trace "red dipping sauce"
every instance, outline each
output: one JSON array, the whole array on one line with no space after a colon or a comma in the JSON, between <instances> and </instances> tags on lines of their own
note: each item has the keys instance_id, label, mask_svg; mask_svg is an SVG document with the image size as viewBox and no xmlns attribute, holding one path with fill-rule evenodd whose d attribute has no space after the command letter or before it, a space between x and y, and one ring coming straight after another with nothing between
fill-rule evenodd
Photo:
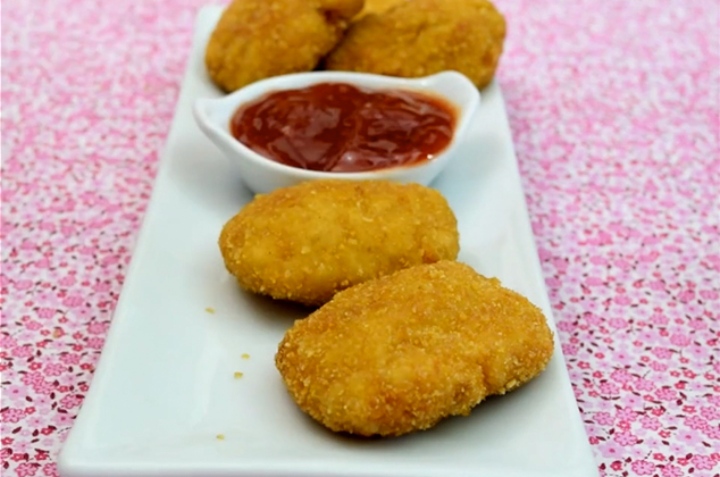
<instances>
[{"instance_id":1,"label":"red dipping sauce","mask_svg":"<svg viewBox=\"0 0 720 477\"><path fill-rule=\"evenodd\" d=\"M430 160L445 149L451 142L456 121L455 108L446 101L436 97L408 90L392 90L372 91L341 83L321 83L307 88L273 92L254 102L242 106L232 117L230 127L233 136L254 151L274 161L297 168L333 172L360 172L402 166L411 166Z\"/></svg>"}]
</instances>

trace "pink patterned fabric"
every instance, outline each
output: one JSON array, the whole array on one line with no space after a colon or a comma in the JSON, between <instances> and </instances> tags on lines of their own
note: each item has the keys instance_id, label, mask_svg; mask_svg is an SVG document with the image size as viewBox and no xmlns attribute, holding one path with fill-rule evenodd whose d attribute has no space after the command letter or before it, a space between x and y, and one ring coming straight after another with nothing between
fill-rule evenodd
<instances>
[{"instance_id":1,"label":"pink patterned fabric","mask_svg":"<svg viewBox=\"0 0 720 477\"><path fill-rule=\"evenodd\" d=\"M570 376L602 476L718 476L720 472L720 2L715 0L628 1L624 0L496 0L508 19L509 33L499 76L505 95L533 226ZM203 0L112 1L56 0L51 2L3 1L2 24L2 311L2 454L3 476L57 476L55 458L81 404L101 350L153 184L158 155L168 131L191 40L193 20Z\"/></svg>"}]
</instances>

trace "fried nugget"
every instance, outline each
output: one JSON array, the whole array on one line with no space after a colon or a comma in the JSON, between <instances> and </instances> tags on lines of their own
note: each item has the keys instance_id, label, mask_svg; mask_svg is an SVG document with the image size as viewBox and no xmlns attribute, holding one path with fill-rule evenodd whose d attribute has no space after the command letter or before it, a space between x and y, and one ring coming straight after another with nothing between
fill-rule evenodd
<instances>
[{"instance_id":1,"label":"fried nugget","mask_svg":"<svg viewBox=\"0 0 720 477\"><path fill-rule=\"evenodd\" d=\"M227 268L242 287L252 292L310 305L322 305L341 289L415 265L456 258L459 248L459 239L456 218L443 196L435 190L416 184L401 184L385 181L328 180L308 182L274 191L266 195L259 195L224 226L219 239L219 245Z\"/></svg>"},{"instance_id":2,"label":"fried nugget","mask_svg":"<svg viewBox=\"0 0 720 477\"><path fill-rule=\"evenodd\" d=\"M479 88L486 86L492 80L502 51L506 28L505 20L492 3L486 0L404 0L376 14L367 14L352 24L345 37L324 61L327 69L366 72L404 77L419 77L447 70L456 70L466 75Z\"/></svg>"},{"instance_id":3,"label":"fried nugget","mask_svg":"<svg viewBox=\"0 0 720 477\"><path fill-rule=\"evenodd\" d=\"M257 80L283 74L313 70L321 58L329 52L341 38L351 18L363 8L363 0L235 0L225 10L211 35L206 49L205 62L210 78L224 91L231 92Z\"/></svg>"},{"instance_id":4,"label":"fried nugget","mask_svg":"<svg viewBox=\"0 0 720 477\"><path fill-rule=\"evenodd\" d=\"M466 414L487 396L506 393L535 377L545 368L553 352L552 334L541 311L523 296L502 286L497 279L485 278L466 265L450 261L441 261L434 264L417 266L355 286L339 293L328 303L303 320L297 320L279 345L275 360L289 393L303 411L333 431L364 435L400 435L429 428L445 417Z\"/></svg>"}]
</instances>

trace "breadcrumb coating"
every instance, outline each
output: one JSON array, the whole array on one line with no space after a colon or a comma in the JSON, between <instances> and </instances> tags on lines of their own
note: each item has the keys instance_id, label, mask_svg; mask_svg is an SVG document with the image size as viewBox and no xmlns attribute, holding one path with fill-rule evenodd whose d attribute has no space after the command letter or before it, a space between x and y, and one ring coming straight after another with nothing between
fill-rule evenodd
<instances>
[{"instance_id":1,"label":"breadcrumb coating","mask_svg":"<svg viewBox=\"0 0 720 477\"><path fill-rule=\"evenodd\" d=\"M385 181L326 180L308 182L259 195L225 225L220 235L219 246L228 271L236 277L240 286L252 292L310 305L320 305L330 300L335 293L350 286L415 265L456 258L459 248L459 238L456 218L443 196L436 190L416 184L401 184Z\"/></svg>"},{"instance_id":2,"label":"breadcrumb coating","mask_svg":"<svg viewBox=\"0 0 720 477\"><path fill-rule=\"evenodd\" d=\"M303 320L297 320L279 345L276 363L290 394L302 410L333 431L369 436L393 436L430 428L444 417L466 414L487 396L506 393L537 376L546 366L553 352L553 338L542 312L522 295L503 287L497 279L485 278L466 265L450 261L441 261L434 264L417 266L355 286L339 293L328 303Z\"/></svg>"},{"instance_id":3,"label":"breadcrumb coating","mask_svg":"<svg viewBox=\"0 0 720 477\"><path fill-rule=\"evenodd\" d=\"M352 24L344 38L325 60L326 69L356 71L404 77L418 77L454 69L464 74L480 88L485 87L492 80L502 52L506 29L505 19L489 0L397 0L387 7L390 2L379 2Z\"/></svg>"},{"instance_id":4,"label":"breadcrumb coating","mask_svg":"<svg viewBox=\"0 0 720 477\"><path fill-rule=\"evenodd\" d=\"M363 8L363 0L234 0L224 11L208 42L205 58L206 67L211 79L224 91L231 92L257 80L283 74L313 70L319 62L339 41L351 18Z\"/></svg>"},{"instance_id":5,"label":"breadcrumb coating","mask_svg":"<svg viewBox=\"0 0 720 477\"><path fill-rule=\"evenodd\" d=\"M369 14L375 14L384 12L392 6L399 3L403 1L413 1L411 0L367 0L364 2L364 6L360 13L352 20L359 20L359 19Z\"/></svg>"}]
</instances>

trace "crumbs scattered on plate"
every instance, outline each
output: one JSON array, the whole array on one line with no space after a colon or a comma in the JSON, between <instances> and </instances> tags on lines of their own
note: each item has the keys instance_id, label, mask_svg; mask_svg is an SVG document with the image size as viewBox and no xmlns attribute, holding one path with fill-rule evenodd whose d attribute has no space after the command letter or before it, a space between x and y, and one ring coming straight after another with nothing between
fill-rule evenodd
<instances>
[{"instance_id":1,"label":"crumbs scattered on plate","mask_svg":"<svg viewBox=\"0 0 720 477\"><path fill-rule=\"evenodd\" d=\"M225 439L225 435L223 434L217 434L216 437L217 440L223 440Z\"/></svg>"},{"instance_id":2,"label":"crumbs scattered on plate","mask_svg":"<svg viewBox=\"0 0 720 477\"><path fill-rule=\"evenodd\" d=\"M212 307L207 307L206 306L205 311L210 314L215 314L215 309Z\"/></svg>"},{"instance_id":3,"label":"crumbs scattered on plate","mask_svg":"<svg viewBox=\"0 0 720 477\"><path fill-rule=\"evenodd\" d=\"M251 356L247 353L243 353L241 356L242 359L249 359L250 357Z\"/></svg>"},{"instance_id":4,"label":"crumbs scattered on plate","mask_svg":"<svg viewBox=\"0 0 720 477\"><path fill-rule=\"evenodd\" d=\"M237 379L238 379L242 378L244 374L241 372L237 372L237 370L234 374L234 378Z\"/></svg>"}]
</instances>

